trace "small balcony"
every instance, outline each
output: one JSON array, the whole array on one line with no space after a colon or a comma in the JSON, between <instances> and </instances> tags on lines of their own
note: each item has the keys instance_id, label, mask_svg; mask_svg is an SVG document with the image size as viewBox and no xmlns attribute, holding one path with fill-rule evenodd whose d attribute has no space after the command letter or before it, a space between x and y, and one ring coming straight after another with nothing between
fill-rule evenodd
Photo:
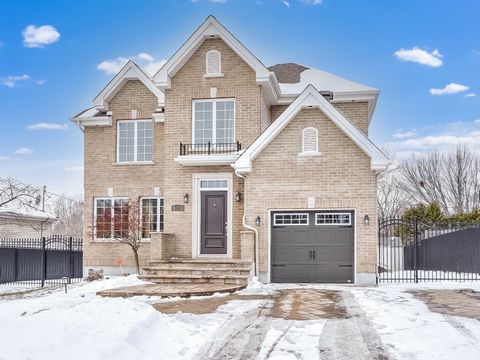
<instances>
[{"instance_id":1,"label":"small balcony","mask_svg":"<svg viewBox=\"0 0 480 360\"><path fill-rule=\"evenodd\" d=\"M181 142L179 146L179 155L174 160L184 166L195 166L218 165L228 165L234 163L242 151L240 142L238 141L234 143L213 143L211 142L199 144L186 144Z\"/></svg>"}]
</instances>

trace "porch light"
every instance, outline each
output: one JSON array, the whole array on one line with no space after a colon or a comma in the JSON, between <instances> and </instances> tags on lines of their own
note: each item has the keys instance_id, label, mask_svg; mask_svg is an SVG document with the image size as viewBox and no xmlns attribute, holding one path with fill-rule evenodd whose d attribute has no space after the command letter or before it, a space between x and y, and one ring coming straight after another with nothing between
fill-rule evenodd
<instances>
[{"instance_id":1,"label":"porch light","mask_svg":"<svg viewBox=\"0 0 480 360\"><path fill-rule=\"evenodd\" d=\"M242 196L241 192L237 192L236 195L236 202L240 202L242 198L241 194Z\"/></svg>"},{"instance_id":2,"label":"porch light","mask_svg":"<svg viewBox=\"0 0 480 360\"><path fill-rule=\"evenodd\" d=\"M184 203L188 203L189 201L189 195L187 192L184 196Z\"/></svg>"},{"instance_id":3,"label":"porch light","mask_svg":"<svg viewBox=\"0 0 480 360\"><path fill-rule=\"evenodd\" d=\"M258 226L260 226L261 222L260 216L257 216L255 220L255 224Z\"/></svg>"},{"instance_id":4,"label":"porch light","mask_svg":"<svg viewBox=\"0 0 480 360\"><path fill-rule=\"evenodd\" d=\"M364 217L364 225L369 225L369 217L370 216L366 215Z\"/></svg>"}]
</instances>

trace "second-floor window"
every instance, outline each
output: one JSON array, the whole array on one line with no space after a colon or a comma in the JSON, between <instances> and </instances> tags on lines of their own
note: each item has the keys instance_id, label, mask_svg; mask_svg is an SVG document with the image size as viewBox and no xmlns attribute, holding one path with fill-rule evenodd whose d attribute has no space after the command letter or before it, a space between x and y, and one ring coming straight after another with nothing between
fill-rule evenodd
<instances>
[{"instance_id":1,"label":"second-floor window","mask_svg":"<svg viewBox=\"0 0 480 360\"><path fill-rule=\"evenodd\" d=\"M152 149L153 127L152 120L126 120L117 122L117 163L140 162L152 162Z\"/></svg>"},{"instance_id":2,"label":"second-floor window","mask_svg":"<svg viewBox=\"0 0 480 360\"><path fill-rule=\"evenodd\" d=\"M206 144L209 142L213 144L219 144L234 143L235 115L235 99L211 99L207 100L193 100L193 144Z\"/></svg>"}]
</instances>

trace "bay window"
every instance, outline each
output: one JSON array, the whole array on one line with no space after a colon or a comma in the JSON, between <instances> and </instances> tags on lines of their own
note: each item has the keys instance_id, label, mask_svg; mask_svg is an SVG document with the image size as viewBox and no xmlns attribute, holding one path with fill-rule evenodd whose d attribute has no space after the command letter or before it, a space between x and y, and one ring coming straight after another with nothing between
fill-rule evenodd
<instances>
[{"instance_id":1,"label":"bay window","mask_svg":"<svg viewBox=\"0 0 480 360\"><path fill-rule=\"evenodd\" d=\"M151 232L162 232L164 225L164 202L163 198L141 198L141 208L142 230L142 238L149 239Z\"/></svg>"}]
</instances>

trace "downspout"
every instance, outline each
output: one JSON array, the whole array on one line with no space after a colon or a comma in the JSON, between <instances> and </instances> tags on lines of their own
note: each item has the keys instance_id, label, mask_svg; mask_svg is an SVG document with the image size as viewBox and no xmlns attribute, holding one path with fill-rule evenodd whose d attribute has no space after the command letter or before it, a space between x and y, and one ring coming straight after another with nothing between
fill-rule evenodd
<instances>
[{"instance_id":1,"label":"downspout","mask_svg":"<svg viewBox=\"0 0 480 360\"><path fill-rule=\"evenodd\" d=\"M245 196L244 199L244 213L242 219L242 223L243 227L249 230L254 232L254 275L258 277L258 240L257 242L258 236L258 230L254 227L246 223L246 213ZM246 177L242 175L239 174L237 170L235 170L235 175L243 179L244 179L244 189L245 189ZM245 190L244 191L245 194Z\"/></svg>"}]
</instances>

